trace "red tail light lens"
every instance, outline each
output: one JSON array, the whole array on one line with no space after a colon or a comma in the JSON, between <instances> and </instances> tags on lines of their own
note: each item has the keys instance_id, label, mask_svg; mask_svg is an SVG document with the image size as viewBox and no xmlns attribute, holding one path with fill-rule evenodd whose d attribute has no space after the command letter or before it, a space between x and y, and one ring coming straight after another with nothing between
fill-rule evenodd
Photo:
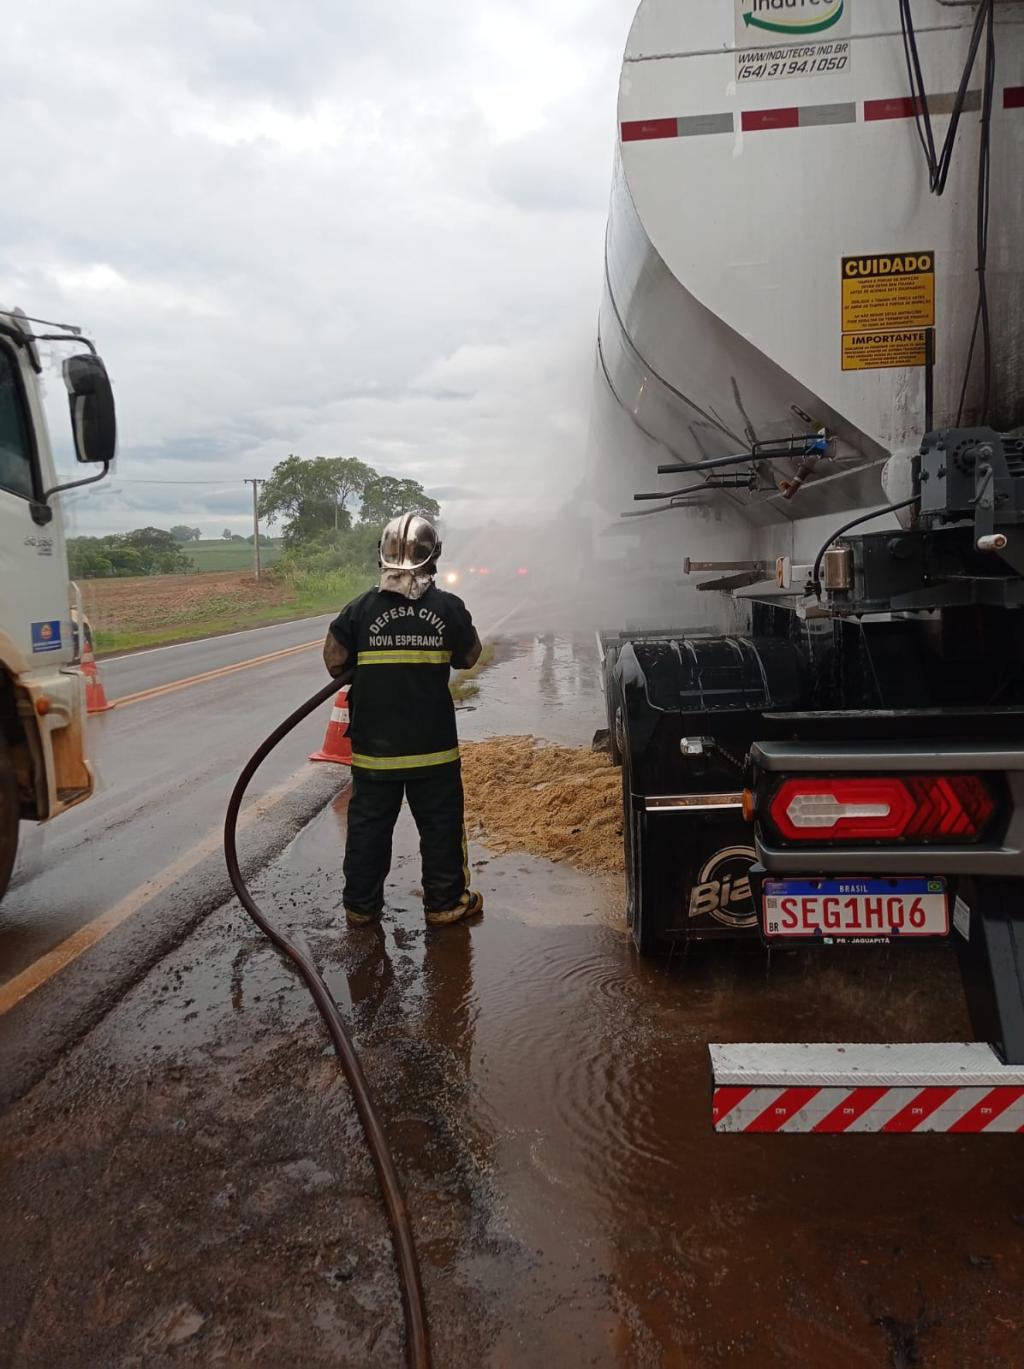
<instances>
[{"instance_id":1,"label":"red tail light lens","mask_svg":"<svg viewBox=\"0 0 1024 1369\"><path fill-rule=\"evenodd\" d=\"M785 840L797 842L891 841L907 842L968 841L980 839L996 811L996 803L984 779L972 774L935 775L927 774L907 776L854 776L830 778L791 778L783 781L770 800L768 812L771 822Z\"/></svg>"}]
</instances>

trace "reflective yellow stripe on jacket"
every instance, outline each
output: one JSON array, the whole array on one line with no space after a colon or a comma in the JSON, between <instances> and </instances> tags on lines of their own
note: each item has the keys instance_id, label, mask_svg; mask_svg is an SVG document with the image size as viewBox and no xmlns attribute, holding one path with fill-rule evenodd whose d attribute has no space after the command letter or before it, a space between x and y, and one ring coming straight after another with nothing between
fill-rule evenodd
<instances>
[{"instance_id":1,"label":"reflective yellow stripe on jacket","mask_svg":"<svg viewBox=\"0 0 1024 1369\"><path fill-rule=\"evenodd\" d=\"M411 664L448 665L451 661L452 651L422 649L383 649L379 650L360 651L357 656L356 666L392 664Z\"/></svg>"},{"instance_id":2,"label":"reflective yellow stripe on jacket","mask_svg":"<svg viewBox=\"0 0 1024 1369\"><path fill-rule=\"evenodd\" d=\"M450 763L459 760L460 752L458 746L446 750L432 753L399 756L377 757L353 753L352 766L360 768L381 771L434 766Z\"/></svg>"}]
</instances>

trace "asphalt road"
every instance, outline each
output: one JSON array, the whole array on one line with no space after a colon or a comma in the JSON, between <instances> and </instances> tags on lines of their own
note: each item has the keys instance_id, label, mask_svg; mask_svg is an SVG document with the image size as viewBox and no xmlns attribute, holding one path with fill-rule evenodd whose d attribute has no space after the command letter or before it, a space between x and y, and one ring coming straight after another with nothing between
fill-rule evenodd
<instances>
[{"instance_id":1,"label":"asphalt road","mask_svg":"<svg viewBox=\"0 0 1024 1369\"><path fill-rule=\"evenodd\" d=\"M320 649L328 616L123 656L100 664L109 701L126 701L90 719L90 747L99 781L92 799L43 827L26 827L13 882L0 911L0 1099L18 1092L72 1039L81 1034L130 983L204 915L229 895L219 841L225 806L237 774L260 739L325 681ZM253 783L240 849L256 866L271 858L349 777L346 769L306 761L322 740L327 716L309 718L267 762Z\"/></svg>"},{"instance_id":2,"label":"asphalt road","mask_svg":"<svg viewBox=\"0 0 1024 1369\"><path fill-rule=\"evenodd\" d=\"M436 1363L446 1369L531 1369L548 1363L615 1369L787 1369L799 1365L1015 1369L1024 1362L1024 1188L1017 1136L717 1136L710 1126L709 1040L954 1040L970 1031L949 946L804 948L767 959L757 946L707 945L672 963L638 960L622 921L622 882L512 850L500 853L471 842L469 860L487 907L476 922L428 931L422 920L417 832L403 811L381 927L339 929L331 881L346 827L347 793L341 792L253 880L256 900L308 948L351 1027L393 1150L417 1236ZM132 987L25 1098L0 1113L0 1363L13 1369L206 1369L210 1366L394 1369L403 1362L401 1311L382 1208L354 1109L307 992L232 902L215 911ZM464 738L511 731L583 746L602 715L598 662L589 639L514 630L459 722ZM507 775L510 803L523 803L522 781ZM259 667L233 678L262 681Z\"/></svg>"},{"instance_id":3,"label":"asphalt road","mask_svg":"<svg viewBox=\"0 0 1024 1369\"><path fill-rule=\"evenodd\" d=\"M197 641L149 649L103 659L100 663L109 698L114 699L221 668L317 640L322 641L331 617L327 615L257 628Z\"/></svg>"},{"instance_id":4,"label":"asphalt road","mask_svg":"<svg viewBox=\"0 0 1024 1369\"><path fill-rule=\"evenodd\" d=\"M0 1105L19 1095L96 1022L153 964L181 941L200 920L231 897L220 838L227 801L238 774L260 740L325 682L320 648L331 618L324 616L128 654L99 663L111 710L89 717L90 756L97 774L97 790L88 801L44 826L24 826L14 879L0 909ZM239 849L248 875L272 860L349 779L348 769L307 760L322 744L329 710L326 705L274 751L254 779L240 822ZM525 601L521 585L475 594L473 607L483 635L516 619ZM340 904L340 891L328 886L324 898Z\"/></svg>"}]
</instances>

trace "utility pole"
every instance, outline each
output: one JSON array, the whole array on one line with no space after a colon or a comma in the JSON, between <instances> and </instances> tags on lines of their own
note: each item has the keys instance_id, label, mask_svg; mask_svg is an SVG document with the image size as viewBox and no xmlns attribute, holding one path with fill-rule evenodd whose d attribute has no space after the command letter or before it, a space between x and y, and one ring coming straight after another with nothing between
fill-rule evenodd
<instances>
[{"instance_id":1,"label":"utility pole","mask_svg":"<svg viewBox=\"0 0 1024 1369\"><path fill-rule=\"evenodd\" d=\"M254 554L255 576L257 583L261 578L261 568L260 537L258 519L258 486L266 482L260 478L247 479L243 483L253 485L253 514L254 536Z\"/></svg>"}]
</instances>

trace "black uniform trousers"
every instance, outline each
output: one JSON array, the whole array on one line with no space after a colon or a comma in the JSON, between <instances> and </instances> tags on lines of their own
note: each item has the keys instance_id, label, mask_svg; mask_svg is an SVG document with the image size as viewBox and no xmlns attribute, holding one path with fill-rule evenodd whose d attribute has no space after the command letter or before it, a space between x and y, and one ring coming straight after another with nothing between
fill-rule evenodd
<instances>
[{"instance_id":1,"label":"black uniform trousers","mask_svg":"<svg viewBox=\"0 0 1024 1369\"><path fill-rule=\"evenodd\" d=\"M405 795L419 831L424 908L428 911L444 911L457 906L469 883L464 826L464 797L459 762L442 765L416 779L369 777L357 767L353 767L344 866L343 906L353 911L376 916L384 909L384 883L391 866L393 830Z\"/></svg>"}]
</instances>

